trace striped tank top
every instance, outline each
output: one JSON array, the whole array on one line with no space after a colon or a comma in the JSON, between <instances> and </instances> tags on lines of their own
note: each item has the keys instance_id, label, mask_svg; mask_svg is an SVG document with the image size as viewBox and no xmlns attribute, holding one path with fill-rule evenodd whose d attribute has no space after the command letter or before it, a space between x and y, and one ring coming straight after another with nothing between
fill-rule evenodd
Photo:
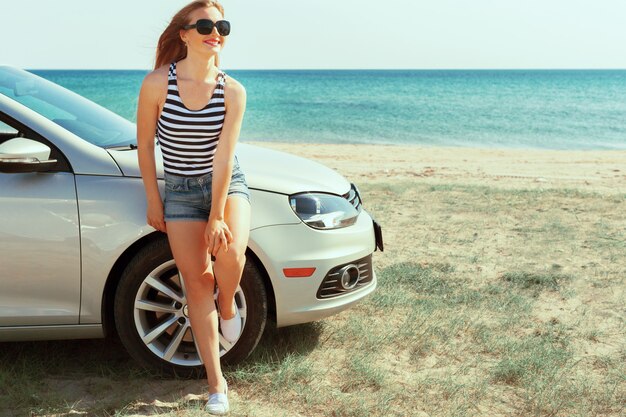
<instances>
[{"instance_id":1,"label":"striped tank top","mask_svg":"<svg viewBox=\"0 0 626 417\"><path fill-rule=\"evenodd\" d=\"M176 73L176 60L170 64L168 76L168 91L166 100L157 124L157 141L160 146L163 159L163 168L166 173L187 177L204 175L213 171L213 159L223 124L225 114L224 93L225 73L220 69L217 84L208 104L204 108L197 110L190 110L183 103L179 94Z\"/></svg>"}]
</instances>

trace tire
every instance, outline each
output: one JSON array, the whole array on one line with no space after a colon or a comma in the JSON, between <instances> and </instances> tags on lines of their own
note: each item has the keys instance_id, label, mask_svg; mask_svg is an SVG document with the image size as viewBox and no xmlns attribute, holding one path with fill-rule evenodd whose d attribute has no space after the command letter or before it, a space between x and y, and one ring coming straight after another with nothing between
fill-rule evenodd
<instances>
[{"instance_id":1,"label":"tire","mask_svg":"<svg viewBox=\"0 0 626 417\"><path fill-rule=\"evenodd\" d=\"M115 293L114 308L115 324L121 341L131 356L142 366L169 376L196 377L206 376L206 371L197 350L189 320L186 315L187 307L184 291L167 239L156 239L142 247L124 270ZM220 356L222 364L234 365L246 359L256 347L264 331L268 315L267 296L262 276L251 256L247 256L241 281L234 296L243 319L242 332L238 340L231 344L224 339L220 332Z\"/></svg>"}]
</instances>

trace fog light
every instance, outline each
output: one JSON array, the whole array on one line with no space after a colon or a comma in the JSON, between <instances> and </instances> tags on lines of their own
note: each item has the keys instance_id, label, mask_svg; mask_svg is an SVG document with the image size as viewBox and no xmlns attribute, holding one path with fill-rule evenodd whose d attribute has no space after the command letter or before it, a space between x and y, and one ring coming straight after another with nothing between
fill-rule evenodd
<instances>
[{"instance_id":1,"label":"fog light","mask_svg":"<svg viewBox=\"0 0 626 417\"><path fill-rule=\"evenodd\" d=\"M343 267L339 272L340 277L340 281L342 288L348 290L354 288L358 282L360 276L360 272L356 265L350 264Z\"/></svg>"}]
</instances>

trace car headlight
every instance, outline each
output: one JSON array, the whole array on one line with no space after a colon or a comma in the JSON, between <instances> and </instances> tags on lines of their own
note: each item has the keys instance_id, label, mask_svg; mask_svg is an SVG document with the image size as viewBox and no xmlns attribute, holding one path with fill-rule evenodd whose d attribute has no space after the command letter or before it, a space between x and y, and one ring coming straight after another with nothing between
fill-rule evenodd
<instances>
[{"instance_id":1,"label":"car headlight","mask_svg":"<svg viewBox=\"0 0 626 417\"><path fill-rule=\"evenodd\" d=\"M289 196L290 205L296 214L303 222L312 227L318 229L332 229L345 227L354 224L360 212L346 199L340 196L332 194L316 193L300 193Z\"/></svg>"}]
</instances>

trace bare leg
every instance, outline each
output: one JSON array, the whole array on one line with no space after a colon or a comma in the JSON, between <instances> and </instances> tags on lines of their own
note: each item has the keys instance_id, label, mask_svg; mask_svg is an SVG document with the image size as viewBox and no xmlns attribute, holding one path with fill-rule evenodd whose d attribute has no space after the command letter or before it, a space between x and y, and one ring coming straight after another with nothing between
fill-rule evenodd
<instances>
[{"instance_id":1,"label":"bare leg","mask_svg":"<svg viewBox=\"0 0 626 417\"><path fill-rule=\"evenodd\" d=\"M216 257L213 267L219 288L218 301L223 319L229 319L235 316L235 312L233 308L233 298L241 278L246 259L245 253L247 246L249 237L251 208L249 203L245 197L230 195L227 199L224 212L225 214L224 219L233 235L233 240L229 245L227 253L221 245Z\"/></svg>"},{"instance_id":2,"label":"bare leg","mask_svg":"<svg viewBox=\"0 0 626 417\"><path fill-rule=\"evenodd\" d=\"M211 267L211 261L203 235L207 223L203 221L169 221L167 225L167 233L170 246L178 269L184 281L190 322L199 352L206 370L209 389L209 393L224 392L225 387L223 381L219 353L218 319L214 301L214 277Z\"/></svg>"}]
</instances>

